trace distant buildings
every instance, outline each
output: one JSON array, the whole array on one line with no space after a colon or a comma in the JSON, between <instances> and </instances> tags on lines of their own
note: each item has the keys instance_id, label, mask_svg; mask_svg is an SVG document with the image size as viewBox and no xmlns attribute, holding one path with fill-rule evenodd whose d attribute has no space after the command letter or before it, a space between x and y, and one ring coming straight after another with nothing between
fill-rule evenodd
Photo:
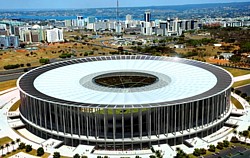
<instances>
[{"instance_id":1,"label":"distant buildings","mask_svg":"<svg viewBox=\"0 0 250 158\"><path fill-rule=\"evenodd\" d=\"M0 38L0 48L15 48L19 47L19 40L18 36L14 36L14 35L9 36L1 35Z\"/></svg>"},{"instance_id":2,"label":"distant buildings","mask_svg":"<svg viewBox=\"0 0 250 158\"><path fill-rule=\"evenodd\" d=\"M144 14L144 21L146 22L150 22L151 20L151 13L148 11L147 10Z\"/></svg>"},{"instance_id":3,"label":"distant buildings","mask_svg":"<svg viewBox=\"0 0 250 158\"><path fill-rule=\"evenodd\" d=\"M47 42L51 43L56 42L62 42L64 41L63 36L63 29L54 28L50 30L46 30L46 33L47 37L46 35L47 39Z\"/></svg>"}]
</instances>

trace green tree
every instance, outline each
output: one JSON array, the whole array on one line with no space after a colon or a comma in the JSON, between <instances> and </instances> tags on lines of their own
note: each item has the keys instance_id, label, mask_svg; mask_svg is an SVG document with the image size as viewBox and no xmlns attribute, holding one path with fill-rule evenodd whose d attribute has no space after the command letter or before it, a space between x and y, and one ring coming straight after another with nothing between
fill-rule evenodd
<instances>
[{"instance_id":1,"label":"green tree","mask_svg":"<svg viewBox=\"0 0 250 158\"><path fill-rule=\"evenodd\" d=\"M48 64L50 60L47 58L42 58L38 61L42 64Z\"/></svg>"},{"instance_id":2,"label":"green tree","mask_svg":"<svg viewBox=\"0 0 250 158\"><path fill-rule=\"evenodd\" d=\"M5 146L1 145L2 154L3 156L3 151L4 147Z\"/></svg>"},{"instance_id":3,"label":"green tree","mask_svg":"<svg viewBox=\"0 0 250 158\"><path fill-rule=\"evenodd\" d=\"M41 156L44 155L44 149L41 147L40 146L37 150L37 156Z\"/></svg>"},{"instance_id":4,"label":"green tree","mask_svg":"<svg viewBox=\"0 0 250 158\"><path fill-rule=\"evenodd\" d=\"M244 132L242 133L245 138L245 143L249 135L249 131L248 130L244 130L246 131L242 131Z\"/></svg>"},{"instance_id":5,"label":"green tree","mask_svg":"<svg viewBox=\"0 0 250 158\"><path fill-rule=\"evenodd\" d=\"M241 96L242 98L246 98L247 96L247 94L246 93L242 93Z\"/></svg>"},{"instance_id":6,"label":"green tree","mask_svg":"<svg viewBox=\"0 0 250 158\"><path fill-rule=\"evenodd\" d=\"M28 152L32 151L32 146L30 145L26 145L25 147L25 151Z\"/></svg>"},{"instance_id":7,"label":"green tree","mask_svg":"<svg viewBox=\"0 0 250 158\"><path fill-rule=\"evenodd\" d=\"M80 158L80 155L78 153L74 155L73 158Z\"/></svg>"},{"instance_id":8,"label":"green tree","mask_svg":"<svg viewBox=\"0 0 250 158\"><path fill-rule=\"evenodd\" d=\"M53 157L54 158L60 158L61 156L59 152L54 152Z\"/></svg>"},{"instance_id":9,"label":"green tree","mask_svg":"<svg viewBox=\"0 0 250 158\"><path fill-rule=\"evenodd\" d=\"M215 148L216 149L214 145L209 145L209 149L208 150L212 152L215 152Z\"/></svg>"},{"instance_id":10,"label":"green tree","mask_svg":"<svg viewBox=\"0 0 250 158\"><path fill-rule=\"evenodd\" d=\"M13 152L14 150L15 141L11 141L11 144L13 148Z\"/></svg>"},{"instance_id":11,"label":"green tree","mask_svg":"<svg viewBox=\"0 0 250 158\"><path fill-rule=\"evenodd\" d=\"M189 156L182 150L178 150L177 155L176 154L175 158L188 158Z\"/></svg>"},{"instance_id":12,"label":"green tree","mask_svg":"<svg viewBox=\"0 0 250 158\"><path fill-rule=\"evenodd\" d=\"M240 62L241 58L241 56L239 55L232 55L229 59L230 62L235 63Z\"/></svg>"},{"instance_id":13,"label":"green tree","mask_svg":"<svg viewBox=\"0 0 250 158\"><path fill-rule=\"evenodd\" d=\"M221 142L218 142L216 148L222 150L224 146L225 145Z\"/></svg>"},{"instance_id":14,"label":"green tree","mask_svg":"<svg viewBox=\"0 0 250 158\"><path fill-rule=\"evenodd\" d=\"M195 148L193 152L193 155L196 156L200 156L201 154L200 149L196 148Z\"/></svg>"},{"instance_id":15,"label":"green tree","mask_svg":"<svg viewBox=\"0 0 250 158\"><path fill-rule=\"evenodd\" d=\"M229 145L229 141L225 140L223 142L223 146L226 147L230 146Z\"/></svg>"},{"instance_id":16,"label":"green tree","mask_svg":"<svg viewBox=\"0 0 250 158\"><path fill-rule=\"evenodd\" d=\"M9 147L10 146L9 143L6 143L5 146L7 148L7 152L9 152L8 146Z\"/></svg>"},{"instance_id":17,"label":"green tree","mask_svg":"<svg viewBox=\"0 0 250 158\"><path fill-rule=\"evenodd\" d=\"M17 138L16 141L16 142L18 145L19 147L20 139L21 138Z\"/></svg>"},{"instance_id":18,"label":"green tree","mask_svg":"<svg viewBox=\"0 0 250 158\"><path fill-rule=\"evenodd\" d=\"M200 150L200 154L203 155L207 154L206 153L206 149L202 148Z\"/></svg>"},{"instance_id":19,"label":"green tree","mask_svg":"<svg viewBox=\"0 0 250 158\"><path fill-rule=\"evenodd\" d=\"M24 149L26 145L24 144L26 143L20 143L19 145L19 149Z\"/></svg>"}]
</instances>

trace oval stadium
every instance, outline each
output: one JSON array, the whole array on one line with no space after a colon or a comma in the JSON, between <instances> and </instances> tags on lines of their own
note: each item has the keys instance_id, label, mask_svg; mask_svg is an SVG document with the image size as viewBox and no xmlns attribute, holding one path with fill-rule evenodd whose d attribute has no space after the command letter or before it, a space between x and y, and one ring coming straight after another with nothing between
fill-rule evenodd
<instances>
[{"instance_id":1,"label":"oval stadium","mask_svg":"<svg viewBox=\"0 0 250 158\"><path fill-rule=\"evenodd\" d=\"M184 140L196 137L205 137L220 129L229 116L231 110L230 99L231 87L233 82L231 74L224 70L214 65L192 60L177 58L149 56L132 56L108 56L92 57L63 61L39 67L28 72L21 76L18 80L18 87L20 91L21 99L20 111L22 120L25 124L27 129L38 136L42 137L46 139L51 138L62 140L65 144L75 146L79 144L87 144L96 146L97 148L110 149L136 149L147 148L157 144L165 144L174 145L182 143Z\"/></svg>"}]
</instances>

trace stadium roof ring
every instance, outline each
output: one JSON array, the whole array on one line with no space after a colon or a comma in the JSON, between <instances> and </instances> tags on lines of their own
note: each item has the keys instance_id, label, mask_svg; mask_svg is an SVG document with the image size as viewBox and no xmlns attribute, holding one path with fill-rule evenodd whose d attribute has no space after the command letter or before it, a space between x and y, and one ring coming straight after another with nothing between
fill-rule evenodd
<instances>
[{"instance_id":1,"label":"stadium roof ring","mask_svg":"<svg viewBox=\"0 0 250 158\"><path fill-rule=\"evenodd\" d=\"M151 143L156 143L160 144L166 142L171 145L182 143L185 138L190 138L196 136L204 137L220 129L229 116L232 107L230 103L231 86L233 82L231 74L219 67L209 64L197 61L179 58L175 58L154 56L132 56L108 56L90 57L63 61L42 66L32 70L26 73L19 78L17 84L20 91L21 102L20 113L22 119L28 129L46 139L50 136L63 140L66 144L70 142L74 145L78 142L86 144L90 143L99 145L106 148L112 146L114 149L119 148L141 148L146 145L150 147Z\"/></svg>"}]
</instances>

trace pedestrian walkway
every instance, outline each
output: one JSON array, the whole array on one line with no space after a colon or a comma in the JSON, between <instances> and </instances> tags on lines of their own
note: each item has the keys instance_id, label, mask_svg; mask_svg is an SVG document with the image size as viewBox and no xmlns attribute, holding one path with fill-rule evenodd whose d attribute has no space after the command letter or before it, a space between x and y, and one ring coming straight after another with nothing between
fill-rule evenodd
<instances>
[{"instance_id":1,"label":"pedestrian walkway","mask_svg":"<svg viewBox=\"0 0 250 158\"><path fill-rule=\"evenodd\" d=\"M250 79L250 74L248 74L246 75L234 77L233 81L234 79L234 82L236 82L244 80Z\"/></svg>"}]
</instances>

